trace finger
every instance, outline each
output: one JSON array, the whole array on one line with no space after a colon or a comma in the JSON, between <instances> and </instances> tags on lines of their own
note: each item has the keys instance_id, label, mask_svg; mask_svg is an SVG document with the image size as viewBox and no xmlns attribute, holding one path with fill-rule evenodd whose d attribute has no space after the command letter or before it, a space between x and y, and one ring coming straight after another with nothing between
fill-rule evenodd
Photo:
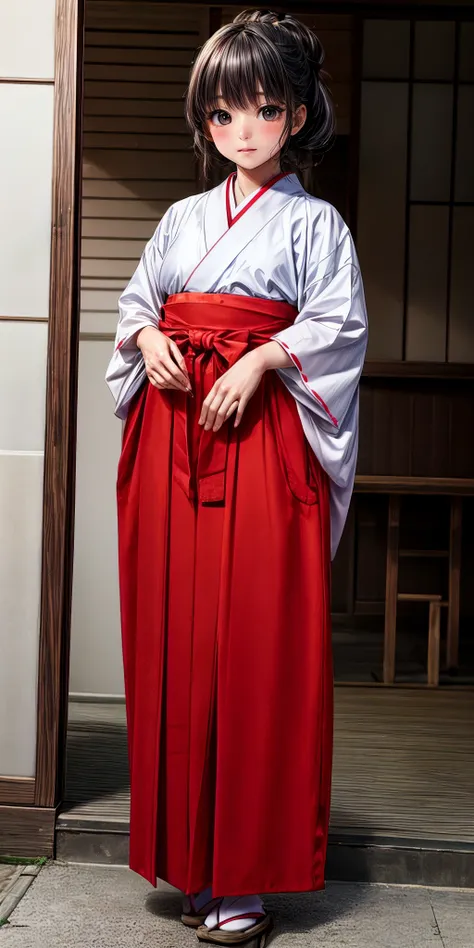
<instances>
[{"instance_id":1,"label":"finger","mask_svg":"<svg viewBox=\"0 0 474 948\"><path fill-rule=\"evenodd\" d=\"M168 387L178 388L185 391L189 391L190 387L189 383L187 383L182 374L176 365L171 359L169 355L165 354L156 361L152 359L147 360L145 363L147 374L151 372L156 373L162 377L164 381L168 384L172 378L175 380L176 384Z\"/></svg>"},{"instance_id":2,"label":"finger","mask_svg":"<svg viewBox=\"0 0 474 948\"><path fill-rule=\"evenodd\" d=\"M206 421L204 425L204 430L207 431L215 425L217 419L221 413L223 402L227 399L224 391L217 391L211 403L208 408L207 413Z\"/></svg>"},{"instance_id":3,"label":"finger","mask_svg":"<svg viewBox=\"0 0 474 948\"><path fill-rule=\"evenodd\" d=\"M151 377L147 377L151 385L156 388L160 390L162 390L166 388L166 384L163 382Z\"/></svg>"},{"instance_id":4,"label":"finger","mask_svg":"<svg viewBox=\"0 0 474 948\"><path fill-rule=\"evenodd\" d=\"M161 363L155 363L150 360L148 360L145 364L147 374L150 379L154 379L161 385L167 385L172 378L170 374Z\"/></svg>"},{"instance_id":5,"label":"finger","mask_svg":"<svg viewBox=\"0 0 474 948\"><path fill-rule=\"evenodd\" d=\"M237 427L240 423L246 406L248 401L248 399L241 398L237 411L236 418L234 423L234 427Z\"/></svg>"},{"instance_id":6,"label":"finger","mask_svg":"<svg viewBox=\"0 0 474 948\"><path fill-rule=\"evenodd\" d=\"M162 355L161 368L166 370L181 386L186 392L190 387L189 379L185 376L177 364L173 360L170 355L167 353Z\"/></svg>"},{"instance_id":7,"label":"finger","mask_svg":"<svg viewBox=\"0 0 474 948\"><path fill-rule=\"evenodd\" d=\"M189 384L189 374L186 365L185 360L178 346L173 340L169 340L170 345L170 349L172 353L174 359L178 365Z\"/></svg>"},{"instance_id":8,"label":"finger","mask_svg":"<svg viewBox=\"0 0 474 948\"><path fill-rule=\"evenodd\" d=\"M152 367L151 371L159 374L164 381L167 387L173 388L182 391L187 391L188 386L184 384L178 379L174 377L172 373L168 371L167 366L166 368L162 363L158 368L154 369Z\"/></svg>"},{"instance_id":9,"label":"finger","mask_svg":"<svg viewBox=\"0 0 474 948\"><path fill-rule=\"evenodd\" d=\"M232 403L227 411L226 417L226 421L233 413L233 412L237 410L239 406L239 401L237 400Z\"/></svg>"},{"instance_id":10,"label":"finger","mask_svg":"<svg viewBox=\"0 0 474 948\"><path fill-rule=\"evenodd\" d=\"M204 425L206 421L210 405L214 400L218 392L217 383L215 383L206 397L203 402L200 415L199 422L200 425Z\"/></svg>"},{"instance_id":11,"label":"finger","mask_svg":"<svg viewBox=\"0 0 474 948\"><path fill-rule=\"evenodd\" d=\"M161 387L166 383L164 379L159 372L147 366L146 372L149 380L153 385L157 385Z\"/></svg>"},{"instance_id":12,"label":"finger","mask_svg":"<svg viewBox=\"0 0 474 948\"><path fill-rule=\"evenodd\" d=\"M235 395L230 395L225 398L217 412L216 418L214 422L213 430L216 431L220 429L224 423L237 408L238 408L239 402L235 397Z\"/></svg>"},{"instance_id":13,"label":"finger","mask_svg":"<svg viewBox=\"0 0 474 948\"><path fill-rule=\"evenodd\" d=\"M168 388L167 384L163 381L153 377L149 376L148 379L151 385L156 388L160 390L164 390L164 389Z\"/></svg>"},{"instance_id":14,"label":"finger","mask_svg":"<svg viewBox=\"0 0 474 948\"><path fill-rule=\"evenodd\" d=\"M222 392L217 392L212 402L208 407L206 419L204 425L204 430L210 430L214 426L217 416L217 414L220 409L225 397Z\"/></svg>"},{"instance_id":15,"label":"finger","mask_svg":"<svg viewBox=\"0 0 474 948\"><path fill-rule=\"evenodd\" d=\"M149 369L147 374L150 381L154 385L159 388L170 388L175 390L182 391L182 387L177 383L169 375L166 379L162 373L155 370Z\"/></svg>"}]
</instances>

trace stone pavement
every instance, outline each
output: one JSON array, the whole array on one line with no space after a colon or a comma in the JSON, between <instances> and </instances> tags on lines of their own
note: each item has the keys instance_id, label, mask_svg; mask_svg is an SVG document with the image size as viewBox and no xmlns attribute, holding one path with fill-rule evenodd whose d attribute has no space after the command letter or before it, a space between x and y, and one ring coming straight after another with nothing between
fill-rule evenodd
<instances>
[{"instance_id":1,"label":"stone pavement","mask_svg":"<svg viewBox=\"0 0 474 948\"><path fill-rule=\"evenodd\" d=\"M180 893L163 883L157 891L137 875L126 868L50 863L43 868L0 932L0 948L193 948L199 944L193 931L183 927L179 920ZM265 897L266 906L276 914L276 928L268 943L271 948L474 948L474 890L447 890L392 886L331 883L324 892Z\"/></svg>"},{"instance_id":2,"label":"stone pavement","mask_svg":"<svg viewBox=\"0 0 474 948\"><path fill-rule=\"evenodd\" d=\"M19 864L4 862L0 860L0 928L10 915L26 892L39 872L41 866L45 861L44 859L36 860L31 864L27 864L23 861Z\"/></svg>"},{"instance_id":3,"label":"stone pavement","mask_svg":"<svg viewBox=\"0 0 474 948\"><path fill-rule=\"evenodd\" d=\"M9 864L0 864L0 901L4 894L13 882L15 876L19 875L19 868L17 865Z\"/></svg>"}]
</instances>

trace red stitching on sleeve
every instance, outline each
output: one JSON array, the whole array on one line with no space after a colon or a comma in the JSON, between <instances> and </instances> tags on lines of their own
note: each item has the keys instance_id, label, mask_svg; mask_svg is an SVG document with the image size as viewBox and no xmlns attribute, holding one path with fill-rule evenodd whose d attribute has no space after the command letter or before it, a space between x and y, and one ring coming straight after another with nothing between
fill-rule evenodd
<instances>
[{"instance_id":1,"label":"red stitching on sleeve","mask_svg":"<svg viewBox=\"0 0 474 948\"><path fill-rule=\"evenodd\" d=\"M338 427L338 422L336 418L332 415L323 399L321 397L317 392L311 389L311 392L316 398L320 403L324 409L335 426Z\"/></svg>"},{"instance_id":2,"label":"red stitching on sleeve","mask_svg":"<svg viewBox=\"0 0 474 948\"><path fill-rule=\"evenodd\" d=\"M308 382L308 377L303 372L301 363L297 356L292 352L290 350L288 345L283 340L279 339L280 344L284 346L288 350L290 357L300 372L302 380L307 386L312 395L317 399L332 422L338 428L338 420L333 416L325 402L317 392L309 387Z\"/></svg>"},{"instance_id":3,"label":"red stitching on sleeve","mask_svg":"<svg viewBox=\"0 0 474 948\"><path fill-rule=\"evenodd\" d=\"M116 351L120 349L123 345L124 344L124 340L123 339L119 341L116 347Z\"/></svg>"},{"instance_id":4,"label":"red stitching on sleeve","mask_svg":"<svg viewBox=\"0 0 474 948\"><path fill-rule=\"evenodd\" d=\"M302 366L299 360L295 354L290 352L290 356L293 360L297 367L300 372L301 374L302 372Z\"/></svg>"}]
</instances>

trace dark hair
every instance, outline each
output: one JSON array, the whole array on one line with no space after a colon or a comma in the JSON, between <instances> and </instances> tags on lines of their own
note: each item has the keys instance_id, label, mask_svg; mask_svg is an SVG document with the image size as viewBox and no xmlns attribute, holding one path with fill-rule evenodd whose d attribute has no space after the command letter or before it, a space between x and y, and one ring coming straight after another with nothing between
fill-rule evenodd
<instances>
[{"instance_id":1,"label":"dark hair","mask_svg":"<svg viewBox=\"0 0 474 948\"><path fill-rule=\"evenodd\" d=\"M274 13L267 10L247 11L238 14L232 22L216 31L201 48L192 67L185 103L185 117L194 139L194 147L206 180L213 165L228 163L226 159L204 135L205 124L211 111L218 108L217 96L219 92L229 107L242 109L258 104L256 94L260 84L267 101L272 104L285 103L286 117L280 160L282 171L298 171L314 165L334 139L334 114L329 92L321 73L324 52L320 42L311 30L291 15ZM304 126L295 135L290 136L293 112L302 104L306 104L307 116Z\"/></svg>"}]
</instances>

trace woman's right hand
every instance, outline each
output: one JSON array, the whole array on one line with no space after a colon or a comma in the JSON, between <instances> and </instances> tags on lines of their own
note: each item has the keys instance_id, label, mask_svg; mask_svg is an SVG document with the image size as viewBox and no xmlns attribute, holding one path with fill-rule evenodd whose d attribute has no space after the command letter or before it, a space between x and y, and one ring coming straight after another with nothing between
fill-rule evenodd
<instances>
[{"instance_id":1,"label":"woman's right hand","mask_svg":"<svg viewBox=\"0 0 474 948\"><path fill-rule=\"evenodd\" d=\"M144 358L147 376L151 384L160 389L173 389L190 393L192 390L184 359L176 343L159 330L153 327L149 326L141 330L136 338L137 345L141 350Z\"/></svg>"}]
</instances>

